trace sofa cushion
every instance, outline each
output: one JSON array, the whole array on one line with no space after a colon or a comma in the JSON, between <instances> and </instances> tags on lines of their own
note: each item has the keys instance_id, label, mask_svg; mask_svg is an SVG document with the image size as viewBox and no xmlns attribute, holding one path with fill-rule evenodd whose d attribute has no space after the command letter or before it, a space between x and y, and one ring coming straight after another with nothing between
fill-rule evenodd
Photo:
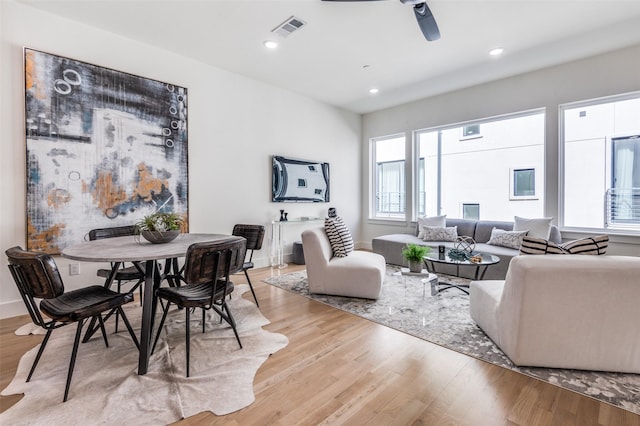
<instances>
[{"instance_id":1,"label":"sofa cushion","mask_svg":"<svg viewBox=\"0 0 640 426\"><path fill-rule=\"evenodd\" d=\"M501 246L515 249L519 249L522 243L524 236L526 236L528 231L507 231L500 229L494 227L491 234L491 237L487 243L487 244Z\"/></svg>"},{"instance_id":2,"label":"sofa cushion","mask_svg":"<svg viewBox=\"0 0 640 426\"><path fill-rule=\"evenodd\" d=\"M477 243L486 243L490 240L492 232L494 228L509 231L513 231L513 222L491 221L478 221L475 230L474 234L472 236Z\"/></svg>"},{"instance_id":3,"label":"sofa cushion","mask_svg":"<svg viewBox=\"0 0 640 426\"><path fill-rule=\"evenodd\" d=\"M457 226L457 234L460 236L467 236L471 237L475 239L475 234L477 222L476 220L462 219L446 219L446 227L450 227Z\"/></svg>"},{"instance_id":4,"label":"sofa cushion","mask_svg":"<svg viewBox=\"0 0 640 426\"><path fill-rule=\"evenodd\" d=\"M515 215L513 230L516 231L521 231L528 230L528 236L538 238L542 238L548 240L550 235L551 229L551 222L553 218L523 218Z\"/></svg>"},{"instance_id":5,"label":"sofa cushion","mask_svg":"<svg viewBox=\"0 0 640 426\"><path fill-rule=\"evenodd\" d=\"M456 241L458 236L457 231L457 227L441 227L423 226L423 241Z\"/></svg>"},{"instance_id":6,"label":"sofa cushion","mask_svg":"<svg viewBox=\"0 0 640 426\"><path fill-rule=\"evenodd\" d=\"M354 250L354 244L352 236L349 230L340 217L325 218L325 230L333 252L333 257L345 257Z\"/></svg>"},{"instance_id":7,"label":"sofa cushion","mask_svg":"<svg viewBox=\"0 0 640 426\"><path fill-rule=\"evenodd\" d=\"M423 240L424 236L424 231L423 226L444 227L446 226L446 214L441 216L427 217L422 217L417 219L417 228L418 232L417 237Z\"/></svg>"}]
</instances>

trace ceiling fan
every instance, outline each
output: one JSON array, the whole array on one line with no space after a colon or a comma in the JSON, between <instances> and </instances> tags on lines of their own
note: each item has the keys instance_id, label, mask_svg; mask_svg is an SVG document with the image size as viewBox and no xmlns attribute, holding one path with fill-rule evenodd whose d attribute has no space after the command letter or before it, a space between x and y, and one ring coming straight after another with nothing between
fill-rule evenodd
<instances>
[{"instance_id":1,"label":"ceiling fan","mask_svg":"<svg viewBox=\"0 0 640 426\"><path fill-rule=\"evenodd\" d=\"M435 18L424 0L400 0L401 3L413 5L414 12L420 28L423 34L428 41L434 41L440 39L440 33ZM324 1L348 2L363 1L379 1L377 0L321 0Z\"/></svg>"}]
</instances>

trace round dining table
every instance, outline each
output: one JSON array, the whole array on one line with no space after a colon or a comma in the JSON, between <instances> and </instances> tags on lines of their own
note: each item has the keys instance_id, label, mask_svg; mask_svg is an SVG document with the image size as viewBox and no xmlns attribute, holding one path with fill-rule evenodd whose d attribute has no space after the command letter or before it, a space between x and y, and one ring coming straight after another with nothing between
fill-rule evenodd
<instances>
[{"instance_id":1,"label":"round dining table","mask_svg":"<svg viewBox=\"0 0 640 426\"><path fill-rule=\"evenodd\" d=\"M213 234L183 233L171 242L160 244L154 244L147 241L139 235L108 238L84 242L69 246L62 250L62 256L72 260L92 262L111 262L113 266L111 277L105 282L105 286L110 286L116 268L123 262L145 263L145 278L143 300L143 308L140 343L138 374L143 375L147 373L150 355L155 308L155 290L159 285L162 278L159 274L158 261L168 259L180 258L185 256L188 248L191 244L202 242L209 242L231 238L233 236L222 234Z\"/></svg>"}]
</instances>

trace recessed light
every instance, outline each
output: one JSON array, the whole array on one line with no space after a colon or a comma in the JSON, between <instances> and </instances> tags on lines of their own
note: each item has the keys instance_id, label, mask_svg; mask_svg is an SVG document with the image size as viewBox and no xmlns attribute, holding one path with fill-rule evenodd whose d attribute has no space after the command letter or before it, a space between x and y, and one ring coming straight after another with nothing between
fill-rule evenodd
<instances>
[{"instance_id":1,"label":"recessed light","mask_svg":"<svg viewBox=\"0 0 640 426\"><path fill-rule=\"evenodd\" d=\"M492 56L497 56L501 55L504 51L504 49L500 47L496 48L495 48L489 51L489 54Z\"/></svg>"},{"instance_id":2,"label":"recessed light","mask_svg":"<svg viewBox=\"0 0 640 426\"><path fill-rule=\"evenodd\" d=\"M278 43L275 41L271 40L267 40L263 43L266 48L270 49L274 49L278 47Z\"/></svg>"},{"instance_id":3,"label":"recessed light","mask_svg":"<svg viewBox=\"0 0 640 426\"><path fill-rule=\"evenodd\" d=\"M378 88L371 88L370 90L369 88L369 93L372 94L376 94L380 91L379 90Z\"/></svg>"}]
</instances>

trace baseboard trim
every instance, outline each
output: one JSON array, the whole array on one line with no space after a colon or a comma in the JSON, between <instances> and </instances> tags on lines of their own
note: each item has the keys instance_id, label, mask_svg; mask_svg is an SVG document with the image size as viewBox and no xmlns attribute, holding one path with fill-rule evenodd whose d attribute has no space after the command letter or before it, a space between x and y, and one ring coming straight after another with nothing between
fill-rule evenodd
<instances>
[{"instance_id":1,"label":"baseboard trim","mask_svg":"<svg viewBox=\"0 0 640 426\"><path fill-rule=\"evenodd\" d=\"M22 300L13 301L0 303L0 319L8 318L26 314L28 313L26 309Z\"/></svg>"}]
</instances>

